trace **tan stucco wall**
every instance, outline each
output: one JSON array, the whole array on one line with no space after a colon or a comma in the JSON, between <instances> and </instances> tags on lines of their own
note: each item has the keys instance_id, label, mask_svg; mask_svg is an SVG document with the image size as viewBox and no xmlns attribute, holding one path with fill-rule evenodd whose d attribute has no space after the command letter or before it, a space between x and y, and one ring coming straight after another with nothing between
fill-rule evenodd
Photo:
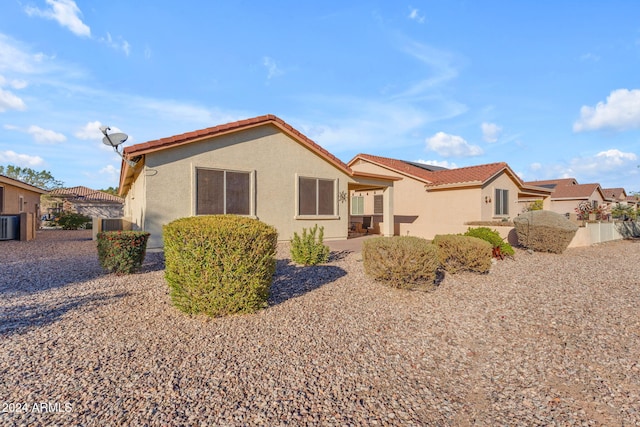
<instances>
[{"instance_id":1,"label":"tan stucco wall","mask_svg":"<svg viewBox=\"0 0 640 427\"><path fill-rule=\"evenodd\" d=\"M36 217L39 217L40 195L39 193L13 186L7 183L0 182L0 187L4 187L4 198L3 209L0 214L9 215L16 215L21 213L19 206L19 200L21 196L24 198L24 208L22 212L33 213Z\"/></svg>"},{"instance_id":2,"label":"tan stucco wall","mask_svg":"<svg viewBox=\"0 0 640 427\"><path fill-rule=\"evenodd\" d=\"M348 201L337 202L337 218L305 219L296 218L296 188L298 176L338 180L337 193L348 193L349 176L299 143L272 126L261 126L208 140L147 154L144 173L139 176L127 198L128 207L126 212L134 223L138 224L151 233L149 248L162 247L161 233L162 226L178 218L195 215L195 178L196 168L215 168L239 171L253 172L255 216L260 220L277 228L280 240L290 240L295 232L300 232L317 224L324 227L324 236L326 240L347 238L348 228ZM141 211L141 194L145 195L146 208Z\"/></svg>"},{"instance_id":3,"label":"tan stucco wall","mask_svg":"<svg viewBox=\"0 0 640 427\"><path fill-rule=\"evenodd\" d=\"M564 214L568 213L572 214L576 214L575 210L578 206L584 199L582 200L552 200L550 210L557 213ZM593 200L597 201L599 206L604 205L604 200L598 191L594 191L589 197L588 202L592 203Z\"/></svg>"},{"instance_id":4,"label":"tan stucco wall","mask_svg":"<svg viewBox=\"0 0 640 427\"><path fill-rule=\"evenodd\" d=\"M503 219L494 215L494 197L496 188L509 190L509 217L517 216L521 209L517 199L518 195L518 188L515 182L505 172L493 180L488 182L482 187L465 188L427 191L424 183L391 170L370 163L359 159L350 167L358 171L404 178L394 183L394 197L395 235L411 235L431 239L438 234L461 233L466 231L470 227L466 223L472 221L489 221ZM372 210L373 202L373 192L369 192L369 196L364 196L365 212ZM490 197L492 203L485 203L485 196Z\"/></svg>"}]
</instances>

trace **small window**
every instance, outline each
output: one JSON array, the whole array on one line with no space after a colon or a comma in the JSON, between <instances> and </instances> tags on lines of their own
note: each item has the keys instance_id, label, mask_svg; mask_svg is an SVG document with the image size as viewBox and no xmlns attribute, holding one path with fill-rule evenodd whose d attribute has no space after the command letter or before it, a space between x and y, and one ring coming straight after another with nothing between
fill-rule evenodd
<instances>
[{"instance_id":1,"label":"small window","mask_svg":"<svg viewBox=\"0 0 640 427\"><path fill-rule=\"evenodd\" d=\"M363 215L364 213L364 197L362 196L353 196L351 200L351 214L354 215Z\"/></svg>"},{"instance_id":2,"label":"small window","mask_svg":"<svg viewBox=\"0 0 640 427\"><path fill-rule=\"evenodd\" d=\"M298 207L299 215L312 215L316 216L325 215L335 215L335 180L331 180L314 178L306 178L300 177L298 190L299 194L299 205Z\"/></svg>"},{"instance_id":3,"label":"small window","mask_svg":"<svg viewBox=\"0 0 640 427\"><path fill-rule=\"evenodd\" d=\"M374 214L383 214L383 195L374 195Z\"/></svg>"},{"instance_id":4,"label":"small window","mask_svg":"<svg viewBox=\"0 0 640 427\"><path fill-rule=\"evenodd\" d=\"M495 215L500 216L505 216L509 215L508 204L509 206L508 189L495 189Z\"/></svg>"},{"instance_id":5,"label":"small window","mask_svg":"<svg viewBox=\"0 0 640 427\"><path fill-rule=\"evenodd\" d=\"M4 187L0 186L0 212L1 214L4 210Z\"/></svg>"},{"instance_id":6,"label":"small window","mask_svg":"<svg viewBox=\"0 0 640 427\"><path fill-rule=\"evenodd\" d=\"M251 215L251 206L250 200L251 190L251 173L223 170L197 169L196 178L196 215L228 214Z\"/></svg>"},{"instance_id":7,"label":"small window","mask_svg":"<svg viewBox=\"0 0 640 427\"><path fill-rule=\"evenodd\" d=\"M25 201L24 203L24 198L23 196L19 196L19 212L24 212L24 207Z\"/></svg>"}]
</instances>

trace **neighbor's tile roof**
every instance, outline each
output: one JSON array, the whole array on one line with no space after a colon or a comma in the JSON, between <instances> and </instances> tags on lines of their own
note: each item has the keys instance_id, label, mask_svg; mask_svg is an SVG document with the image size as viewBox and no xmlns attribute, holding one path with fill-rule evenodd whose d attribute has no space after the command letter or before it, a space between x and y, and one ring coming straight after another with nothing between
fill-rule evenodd
<instances>
[{"instance_id":1,"label":"neighbor's tile roof","mask_svg":"<svg viewBox=\"0 0 640 427\"><path fill-rule=\"evenodd\" d=\"M563 185L557 186L551 196L552 199L559 199L563 198L570 199L587 199L596 191L601 190L599 184L595 183L591 183L589 184Z\"/></svg>"},{"instance_id":2,"label":"neighbor's tile roof","mask_svg":"<svg viewBox=\"0 0 640 427\"><path fill-rule=\"evenodd\" d=\"M601 189L603 193L607 199L619 199L623 194L626 199L626 191L622 188L609 188L605 189Z\"/></svg>"},{"instance_id":3,"label":"neighbor's tile roof","mask_svg":"<svg viewBox=\"0 0 640 427\"><path fill-rule=\"evenodd\" d=\"M534 186L543 187L553 188L561 186L573 185L577 185L579 183L573 178L561 178L563 179L542 180L525 182L526 185L530 185Z\"/></svg>"},{"instance_id":4,"label":"neighbor's tile roof","mask_svg":"<svg viewBox=\"0 0 640 427\"><path fill-rule=\"evenodd\" d=\"M40 194L44 194L48 193L48 191L32 185L20 180L4 175L0 175L0 183L3 183L11 185L22 188L29 191L35 192Z\"/></svg>"},{"instance_id":5,"label":"neighbor's tile roof","mask_svg":"<svg viewBox=\"0 0 640 427\"><path fill-rule=\"evenodd\" d=\"M274 125L288 134L314 152L348 174L352 174L351 169L343 162L316 143L278 117L270 114L233 122L164 138L134 145L124 148L124 153L126 157L130 159L137 156L165 149L170 148L208 138L268 124Z\"/></svg>"},{"instance_id":6,"label":"neighbor's tile roof","mask_svg":"<svg viewBox=\"0 0 640 427\"><path fill-rule=\"evenodd\" d=\"M123 203L124 199L102 191L95 190L82 186L76 186L76 187L53 189L50 193L51 196L65 197L71 199L90 201L102 201L118 203Z\"/></svg>"},{"instance_id":7,"label":"neighbor's tile roof","mask_svg":"<svg viewBox=\"0 0 640 427\"><path fill-rule=\"evenodd\" d=\"M445 185L480 183L485 182L503 170L508 169L508 165L503 162L451 169L446 169L434 171L429 171L405 161L367 154L358 154L349 162L349 166L359 159L366 160L402 174L408 175L419 179L423 181L430 187ZM520 182L517 176L513 174L514 178Z\"/></svg>"}]
</instances>

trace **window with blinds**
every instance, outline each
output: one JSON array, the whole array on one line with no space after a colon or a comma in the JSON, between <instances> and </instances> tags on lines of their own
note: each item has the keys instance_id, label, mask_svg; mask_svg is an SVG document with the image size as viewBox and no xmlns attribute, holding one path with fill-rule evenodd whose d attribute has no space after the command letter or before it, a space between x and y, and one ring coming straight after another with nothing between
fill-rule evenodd
<instances>
[{"instance_id":1,"label":"window with blinds","mask_svg":"<svg viewBox=\"0 0 640 427\"><path fill-rule=\"evenodd\" d=\"M316 216L323 215L335 215L335 208L336 204L335 197L335 180L331 180L315 178L300 177L298 187L299 215L312 215Z\"/></svg>"},{"instance_id":2,"label":"window with blinds","mask_svg":"<svg viewBox=\"0 0 640 427\"><path fill-rule=\"evenodd\" d=\"M202 169L197 169L196 178L196 215L228 214L250 215L251 173L224 170Z\"/></svg>"},{"instance_id":3,"label":"window with blinds","mask_svg":"<svg viewBox=\"0 0 640 427\"><path fill-rule=\"evenodd\" d=\"M507 216L509 213L508 204L509 206L508 189L495 189L495 215L500 216Z\"/></svg>"},{"instance_id":4,"label":"window with blinds","mask_svg":"<svg viewBox=\"0 0 640 427\"><path fill-rule=\"evenodd\" d=\"M364 213L364 197L362 196L353 196L351 199L351 214L354 215L363 215Z\"/></svg>"},{"instance_id":5,"label":"window with blinds","mask_svg":"<svg viewBox=\"0 0 640 427\"><path fill-rule=\"evenodd\" d=\"M383 214L383 195L374 195L374 214Z\"/></svg>"}]
</instances>

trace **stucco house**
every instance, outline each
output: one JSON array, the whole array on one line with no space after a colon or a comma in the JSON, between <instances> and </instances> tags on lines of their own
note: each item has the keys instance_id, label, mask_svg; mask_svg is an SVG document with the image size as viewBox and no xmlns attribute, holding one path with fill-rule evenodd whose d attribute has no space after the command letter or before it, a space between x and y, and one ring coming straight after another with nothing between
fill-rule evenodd
<instances>
[{"instance_id":1,"label":"stucco house","mask_svg":"<svg viewBox=\"0 0 640 427\"><path fill-rule=\"evenodd\" d=\"M54 215L61 212L73 212L91 217L104 218L120 218L123 214L124 199L120 197L98 190L94 190L84 186L77 186L75 187L54 189L43 199L42 208L43 214Z\"/></svg>"},{"instance_id":2,"label":"stucco house","mask_svg":"<svg viewBox=\"0 0 640 427\"><path fill-rule=\"evenodd\" d=\"M354 170L278 117L266 115L124 147L119 189L120 195L125 199L124 216L135 228L151 232L148 248L162 248L162 226L178 218L206 214L238 214L256 218L275 227L281 240L290 240L294 233L316 225L323 226L325 239L346 239L349 231L349 192L363 189L374 189L381 194L384 211L381 234L393 235L393 189L398 178Z\"/></svg>"},{"instance_id":3,"label":"stucco house","mask_svg":"<svg viewBox=\"0 0 640 427\"><path fill-rule=\"evenodd\" d=\"M525 184L506 163L496 163L452 169L448 169L412 162L366 154L358 154L347 165L353 170L368 173L390 175L399 179L394 186L394 231L396 235L412 235L432 239L436 234L459 233L467 230L469 222L506 220L515 217L536 200L542 201L544 209L548 208L550 190ZM372 217L365 222L373 222L373 231L381 209L385 213L379 199L379 192L375 191L354 189L351 193L352 221L356 222L363 218Z\"/></svg>"},{"instance_id":4,"label":"stucco house","mask_svg":"<svg viewBox=\"0 0 640 427\"><path fill-rule=\"evenodd\" d=\"M48 192L19 180L2 175L0 175L0 216L5 217L18 217L18 232L16 238L23 240L33 240L36 236L36 231L39 225L40 209L40 197ZM12 227L13 219L2 219L0 225L0 239L5 239L8 235L9 231L8 227Z\"/></svg>"},{"instance_id":5,"label":"stucco house","mask_svg":"<svg viewBox=\"0 0 640 427\"><path fill-rule=\"evenodd\" d=\"M564 179L531 181L525 184L547 188L553 191L551 194L551 201L549 210L565 215L570 218L576 218L576 208L583 202L587 202L594 208L606 205L607 198L604 193L599 183L580 184L573 178L562 178Z\"/></svg>"}]
</instances>

